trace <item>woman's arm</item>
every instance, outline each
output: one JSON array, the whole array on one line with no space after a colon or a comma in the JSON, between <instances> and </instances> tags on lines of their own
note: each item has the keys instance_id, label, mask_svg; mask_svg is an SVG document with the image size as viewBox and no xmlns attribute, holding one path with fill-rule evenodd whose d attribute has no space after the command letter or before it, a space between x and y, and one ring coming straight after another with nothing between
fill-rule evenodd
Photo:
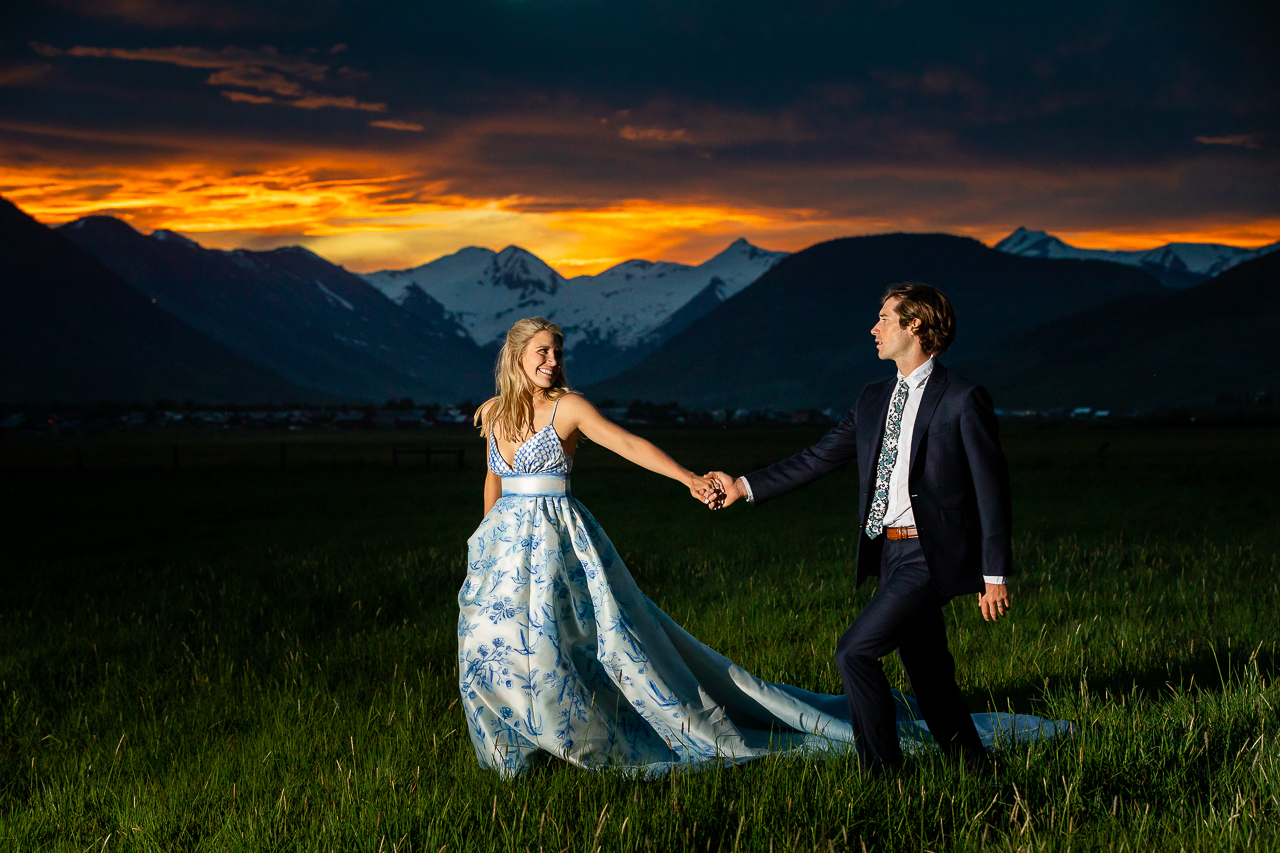
<instances>
[{"instance_id":1,"label":"woman's arm","mask_svg":"<svg viewBox=\"0 0 1280 853\"><path fill-rule=\"evenodd\" d=\"M589 439L637 465L680 482L688 487L693 496L705 501L713 486L710 481L683 467L654 444L625 430L602 416L592 404L578 394L569 394L561 399L559 412L564 419L561 423L569 434L576 429Z\"/></svg>"},{"instance_id":2,"label":"woman's arm","mask_svg":"<svg viewBox=\"0 0 1280 853\"><path fill-rule=\"evenodd\" d=\"M484 488L484 515L487 516L497 499L501 496L502 490L501 477L492 471L486 468L486 478Z\"/></svg>"},{"instance_id":3,"label":"woman's arm","mask_svg":"<svg viewBox=\"0 0 1280 853\"><path fill-rule=\"evenodd\" d=\"M494 425L488 422L489 417L498 398L494 397L481 404L477 411L477 422L484 425L483 431L486 443L486 452L484 457L486 461L486 478L484 488L484 514L486 517L496 501L502 494L501 477L487 467L488 451L488 442L495 440L491 434Z\"/></svg>"}]
</instances>

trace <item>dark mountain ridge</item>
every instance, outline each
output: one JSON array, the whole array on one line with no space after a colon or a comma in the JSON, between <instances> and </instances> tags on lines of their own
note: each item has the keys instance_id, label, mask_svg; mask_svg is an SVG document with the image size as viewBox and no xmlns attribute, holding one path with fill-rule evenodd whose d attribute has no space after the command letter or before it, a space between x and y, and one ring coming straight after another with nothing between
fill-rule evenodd
<instances>
[{"instance_id":1,"label":"dark mountain ridge","mask_svg":"<svg viewBox=\"0 0 1280 853\"><path fill-rule=\"evenodd\" d=\"M1213 404L1219 396L1249 400L1260 391L1280 390L1280 359L1274 344L1280 337L1280 254L1272 253L1242 263L1201 284L1163 297L1133 294L1017 335L977 359L955 363L957 369L986 383L1000 405L1016 408L1042 408L1064 405L1125 410Z\"/></svg>"},{"instance_id":2,"label":"dark mountain ridge","mask_svg":"<svg viewBox=\"0 0 1280 853\"><path fill-rule=\"evenodd\" d=\"M63 225L57 230L96 257L165 310L244 357L277 371L289 379L353 401L408 397L423 401L452 402L485 394L491 382L491 360L439 311L434 320L425 308L416 315L393 303L360 277L298 246L265 251L207 249L184 237L163 230L146 237L113 217L94 216Z\"/></svg>"},{"instance_id":3,"label":"dark mountain ridge","mask_svg":"<svg viewBox=\"0 0 1280 853\"><path fill-rule=\"evenodd\" d=\"M959 320L957 340L946 360L972 360L1018 332L1101 305L1123 295L1142 294L1157 298L1171 292L1143 270L1108 262L1027 258L1000 252L971 239L941 234L895 234L838 239L817 245L784 259L749 287L696 320L631 370L587 389L595 398L670 400L697 407L847 407L865 384L886 374L886 365L878 361L870 333L884 288L895 282L915 279L941 288L955 304Z\"/></svg>"},{"instance_id":4,"label":"dark mountain ridge","mask_svg":"<svg viewBox=\"0 0 1280 853\"><path fill-rule=\"evenodd\" d=\"M62 235L42 225L5 199L0 198L0 341L0 400L16 403L178 400L191 399L203 402L332 402L330 395L289 382L275 372L244 359L169 314L118 275Z\"/></svg>"}]
</instances>

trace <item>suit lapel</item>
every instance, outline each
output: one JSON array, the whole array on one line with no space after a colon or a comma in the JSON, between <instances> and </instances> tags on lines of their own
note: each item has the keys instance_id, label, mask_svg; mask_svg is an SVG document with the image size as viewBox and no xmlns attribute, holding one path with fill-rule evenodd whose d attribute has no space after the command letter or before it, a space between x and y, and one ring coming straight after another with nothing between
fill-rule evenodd
<instances>
[{"instance_id":1,"label":"suit lapel","mask_svg":"<svg viewBox=\"0 0 1280 853\"><path fill-rule=\"evenodd\" d=\"M894 381L884 381L881 387L869 401L869 422L865 431L860 430L859 453L860 472L870 472L870 482L865 485L863 491L866 492L873 487L877 459L886 423L888 411L894 386ZM858 416L861 423L862 412Z\"/></svg>"},{"instance_id":2,"label":"suit lapel","mask_svg":"<svg viewBox=\"0 0 1280 853\"><path fill-rule=\"evenodd\" d=\"M928 430L932 417L949 381L947 370L935 359L933 370L928 379L913 428L910 452L909 470L913 469L916 461L917 451L923 436Z\"/></svg>"}]
</instances>

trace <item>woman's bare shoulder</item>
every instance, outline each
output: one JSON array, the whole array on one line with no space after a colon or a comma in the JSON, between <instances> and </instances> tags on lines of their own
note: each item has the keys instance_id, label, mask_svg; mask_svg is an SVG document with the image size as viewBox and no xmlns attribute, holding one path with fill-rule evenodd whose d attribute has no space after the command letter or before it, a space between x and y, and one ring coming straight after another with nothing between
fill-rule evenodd
<instances>
[{"instance_id":1,"label":"woman's bare shoulder","mask_svg":"<svg viewBox=\"0 0 1280 853\"><path fill-rule=\"evenodd\" d=\"M589 411L594 412L595 408L586 397L576 390L574 391L569 391L559 400L559 404L562 410L570 414L577 414L584 413Z\"/></svg>"}]
</instances>

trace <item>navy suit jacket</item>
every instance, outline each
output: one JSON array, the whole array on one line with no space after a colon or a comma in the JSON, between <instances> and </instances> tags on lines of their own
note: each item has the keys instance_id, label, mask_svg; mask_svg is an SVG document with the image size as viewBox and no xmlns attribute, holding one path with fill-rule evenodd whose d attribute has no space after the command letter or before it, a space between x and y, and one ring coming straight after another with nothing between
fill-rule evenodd
<instances>
[{"instance_id":1,"label":"navy suit jacket","mask_svg":"<svg viewBox=\"0 0 1280 853\"><path fill-rule=\"evenodd\" d=\"M913 430L910 452L909 491L920 542L931 576L940 593L947 597L985 591L983 575L1012 575L1011 542L1011 498L1007 464L999 442L997 421L989 394L980 386L949 372L937 360L925 388ZM808 484L857 458L859 473L857 583L879 572L884 535L871 539L864 533L877 461L896 377L869 384L840 423L812 447L746 477L757 505Z\"/></svg>"}]
</instances>

